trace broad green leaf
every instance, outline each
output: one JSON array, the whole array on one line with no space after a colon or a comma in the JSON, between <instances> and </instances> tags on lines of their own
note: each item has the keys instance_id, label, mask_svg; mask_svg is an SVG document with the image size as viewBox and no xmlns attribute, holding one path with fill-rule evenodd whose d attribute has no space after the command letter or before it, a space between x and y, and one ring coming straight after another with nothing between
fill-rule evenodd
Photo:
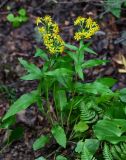
<instances>
[{"instance_id":1,"label":"broad green leaf","mask_svg":"<svg viewBox=\"0 0 126 160\"><path fill-rule=\"evenodd\" d=\"M51 132L58 144L65 148L66 148L66 135L63 128L60 126L56 124L56 125L53 126L51 130Z\"/></svg>"},{"instance_id":2,"label":"broad green leaf","mask_svg":"<svg viewBox=\"0 0 126 160\"><path fill-rule=\"evenodd\" d=\"M85 84L81 83L77 82L79 83L75 83L75 90L82 93L86 93L99 94L112 94L113 92L108 88L110 87L106 86L99 82L87 83Z\"/></svg>"},{"instance_id":3,"label":"broad green leaf","mask_svg":"<svg viewBox=\"0 0 126 160\"><path fill-rule=\"evenodd\" d=\"M20 16L25 16L26 14L26 10L22 8L22 9L19 10L18 13Z\"/></svg>"},{"instance_id":4,"label":"broad green leaf","mask_svg":"<svg viewBox=\"0 0 126 160\"><path fill-rule=\"evenodd\" d=\"M111 87L118 81L115 79L107 77L102 77L104 78L100 78L95 81L98 82L99 82L103 84L104 85L109 86L107 87Z\"/></svg>"},{"instance_id":5,"label":"broad green leaf","mask_svg":"<svg viewBox=\"0 0 126 160\"><path fill-rule=\"evenodd\" d=\"M76 149L75 147L75 152L80 153L82 152L84 145L84 143L81 139L77 144Z\"/></svg>"},{"instance_id":6,"label":"broad green leaf","mask_svg":"<svg viewBox=\"0 0 126 160\"><path fill-rule=\"evenodd\" d=\"M14 15L11 13L12 14L8 14L7 19L8 21L13 22L15 19Z\"/></svg>"},{"instance_id":7,"label":"broad green leaf","mask_svg":"<svg viewBox=\"0 0 126 160\"><path fill-rule=\"evenodd\" d=\"M77 51L79 49L75 46L70 44L65 44L65 47L69 48L69 49Z\"/></svg>"},{"instance_id":8,"label":"broad green leaf","mask_svg":"<svg viewBox=\"0 0 126 160\"><path fill-rule=\"evenodd\" d=\"M120 18L121 12L121 6L118 7L120 8L111 8L111 10L110 10L114 16L117 16L115 17Z\"/></svg>"},{"instance_id":9,"label":"broad green leaf","mask_svg":"<svg viewBox=\"0 0 126 160\"><path fill-rule=\"evenodd\" d=\"M94 59L90 60L89 60L85 62L82 64L82 68L86 69L87 68L96 67L96 66L105 64L105 63L109 61L105 60L101 60L97 59L92 60Z\"/></svg>"},{"instance_id":10,"label":"broad green leaf","mask_svg":"<svg viewBox=\"0 0 126 160\"><path fill-rule=\"evenodd\" d=\"M99 143L100 144L99 140L95 139L86 139L84 143L84 144L90 153L93 155L95 154L99 147Z\"/></svg>"},{"instance_id":11,"label":"broad green leaf","mask_svg":"<svg viewBox=\"0 0 126 160\"><path fill-rule=\"evenodd\" d=\"M80 64L75 64L75 70L79 77L79 78L83 80L84 78L83 72L82 68Z\"/></svg>"},{"instance_id":12,"label":"broad green leaf","mask_svg":"<svg viewBox=\"0 0 126 160\"><path fill-rule=\"evenodd\" d=\"M124 110L125 108L125 106L121 101L117 100L119 101L115 100L113 101L115 102L112 101L109 106L109 107L106 108L105 112L104 117L106 117L110 119L125 119L126 115Z\"/></svg>"},{"instance_id":13,"label":"broad green leaf","mask_svg":"<svg viewBox=\"0 0 126 160\"><path fill-rule=\"evenodd\" d=\"M67 158L61 155L58 155L56 158L56 160L67 160Z\"/></svg>"},{"instance_id":14,"label":"broad green leaf","mask_svg":"<svg viewBox=\"0 0 126 160\"><path fill-rule=\"evenodd\" d=\"M61 110L59 111L63 111L67 103L67 101L66 92L63 90L57 90L55 94L55 100L57 107Z\"/></svg>"},{"instance_id":15,"label":"broad green leaf","mask_svg":"<svg viewBox=\"0 0 126 160\"><path fill-rule=\"evenodd\" d=\"M36 158L35 160L47 160L43 157L38 157L40 158Z\"/></svg>"},{"instance_id":16,"label":"broad green leaf","mask_svg":"<svg viewBox=\"0 0 126 160\"><path fill-rule=\"evenodd\" d=\"M39 91L35 90L31 92L23 95L17 100L15 100L17 101L13 103L15 104L12 104L7 112L3 118L3 120L4 120L12 116L25 109L29 107L29 106L37 101L37 98L36 98L38 94L38 92Z\"/></svg>"},{"instance_id":17,"label":"broad green leaf","mask_svg":"<svg viewBox=\"0 0 126 160\"><path fill-rule=\"evenodd\" d=\"M36 140L33 144L33 149L36 150L37 150L44 147L49 141L49 137L47 136L43 136L45 135L42 136L37 139Z\"/></svg>"},{"instance_id":18,"label":"broad green leaf","mask_svg":"<svg viewBox=\"0 0 126 160\"><path fill-rule=\"evenodd\" d=\"M49 60L47 55L42 49L38 48L36 48L35 57L40 57L45 60L48 61Z\"/></svg>"},{"instance_id":19,"label":"broad green leaf","mask_svg":"<svg viewBox=\"0 0 126 160\"><path fill-rule=\"evenodd\" d=\"M35 160L47 160L43 157L38 157L40 158L36 158Z\"/></svg>"},{"instance_id":20,"label":"broad green leaf","mask_svg":"<svg viewBox=\"0 0 126 160\"><path fill-rule=\"evenodd\" d=\"M83 150L85 146L86 148L92 157L94 154L95 154L99 147L99 143L100 145L99 140L95 139L86 139L84 143L81 139L79 142L78 142L76 147L75 150L77 153L81 153Z\"/></svg>"},{"instance_id":21,"label":"broad green leaf","mask_svg":"<svg viewBox=\"0 0 126 160\"><path fill-rule=\"evenodd\" d=\"M126 88L124 88L119 91L120 95L120 98L122 102L126 102Z\"/></svg>"},{"instance_id":22,"label":"broad green leaf","mask_svg":"<svg viewBox=\"0 0 126 160\"><path fill-rule=\"evenodd\" d=\"M19 58L20 63L21 63L28 72L29 74L30 72L30 76L29 77L33 77L33 76L37 78L35 79L41 79L42 75L42 73L40 69L35 65L31 63L29 63L25 60L24 60L21 58ZM27 77L27 79L28 79L27 75L25 78ZM31 78L31 79L32 79L33 78Z\"/></svg>"},{"instance_id":23,"label":"broad green leaf","mask_svg":"<svg viewBox=\"0 0 126 160\"><path fill-rule=\"evenodd\" d=\"M105 7L107 11L109 11L115 16L118 18L120 18L121 10L121 4L122 4L121 0L107 0L105 3Z\"/></svg>"},{"instance_id":24,"label":"broad green leaf","mask_svg":"<svg viewBox=\"0 0 126 160\"><path fill-rule=\"evenodd\" d=\"M93 128L95 136L100 140L104 140L109 142L113 144L116 144L122 141L126 141L126 136L124 135L123 135L126 131L126 120L122 119L115 119L111 120L105 119L103 120L99 120Z\"/></svg>"},{"instance_id":25,"label":"broad green leaf","mask_svg":"<svg viewBox=\"0 0 126 160\"><path fill-rule=\"evenodd\" d=\"M84 131L88 130L89 127L84 121L80 121L79 123L74 126L74 131L77 132L86 132Z\"/></svg>"}]
</instances>

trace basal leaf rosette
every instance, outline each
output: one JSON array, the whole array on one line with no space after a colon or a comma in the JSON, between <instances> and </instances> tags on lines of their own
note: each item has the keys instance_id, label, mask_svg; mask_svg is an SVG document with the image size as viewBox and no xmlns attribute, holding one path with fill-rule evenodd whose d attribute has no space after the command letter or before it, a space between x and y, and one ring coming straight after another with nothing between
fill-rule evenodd
<instances>
[{"instance_id":1,"label":"basal leaf rosette","mask_svg":"<svg viewBox=\"0 0 126 160\"><path fill-rule=\"evenodd\" d=\"M94 21L93 20L93 19L89 17L90 18L86 18L79 16L74 22L74 26L77 26L78 27L78 31L76 33L75 31L74 39L78 41L80 40L87 39L91 38L99 29L99 25Z\"/></svg>"}]
</instances>

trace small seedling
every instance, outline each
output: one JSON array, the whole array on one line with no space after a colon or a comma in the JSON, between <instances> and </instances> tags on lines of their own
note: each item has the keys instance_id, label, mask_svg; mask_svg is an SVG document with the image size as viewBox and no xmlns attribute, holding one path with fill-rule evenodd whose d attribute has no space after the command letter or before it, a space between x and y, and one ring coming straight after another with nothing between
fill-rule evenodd
<instances>
[{"instance_id":1,"label":"small seedling","mask_svg":"<svg viewBox=\"0 0 126 160\"><path fill-rule=\"evenodd\" d=\"M26 10L22 8L22 10L21 8L18 12L18 15L16 16L12 13L8 14L7 19L8 21L12 23L13 27L17 28L18 27L19 27L24 23L28 21L28 16L27 18Z\"/></svg>"}]
</instances>

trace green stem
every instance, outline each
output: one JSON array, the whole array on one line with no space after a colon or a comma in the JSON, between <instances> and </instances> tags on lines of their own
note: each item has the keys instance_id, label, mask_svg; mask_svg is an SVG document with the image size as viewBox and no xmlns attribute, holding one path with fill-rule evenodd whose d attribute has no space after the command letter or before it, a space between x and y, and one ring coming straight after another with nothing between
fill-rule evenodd
<instances>
[{"instance_id":1,"label":"green stem","mask_svg":"<svg viewBox=\"0 0 126 160\"><path fill-rule=\"evenodd\" d=\"M61 124L63 128L63 119L62 110L61 112Z\"/></svg>"},{"instance_id":2,"label":"green stem","mask_svg":"<svg viewBox=\"0 0 126 160\"><path fill-rule=\"evenodd\" d=\"M71 133L69 137L69 139L70 141L73 137L75 133L74 131L74 127L77 123L79 117L80 117L79 115L76 119L73 127Z\"/></svg>"},{"instance_id":3,"label":"green stem","mask_svg":"<svg viewBox=\"0 0 126 160\"><path fill-rule=\"evenodd\" d=\"M49 96L48 85L46 83L46 98L48 111L47 112L49 121L50 119L51 124L53 124L53 120L51 115L50 112L50 105Z\"/></svg>"},{"instance_id":4,"label":"green stem","mask_svg":"<svg viewBox=\"0 0 126 160\"><path fill-rule=\"evenodd\" d=\"M39 96L41 100L41 96L42 96L42 80L40 82L37 89L38 90ZM40 100L42 102L38 103L38 106L42 111L45 114L44 106L43 108L42 101ZM41 103L41 104L40 104Z\"/></svg>"},{"instance_id":5,"label":"green stem","mask_svg":"<svg viewBox=\"0 0 126 160\"><path fill-rule=\"evenodd\" d=\"M52 119L51 121L50 116L47 111L47 114L42 104L41 98L42 92L42 79L39 84L37 89L38 89L39 94L40 98L40 102L38 102L38 106L41 110L44 115L48 120L52 125ZM47 103L48 103L48 102L47 101Z\"/></svg>"},{"instance_id":6,"label":"green stem","mask_svg":"<svg viewBox=\"0 0 126 160\"><path fill-rule=\"evenodd\" d=\"M72 107L73 108L71 104L70 109L70 110L67 121L67 128L69 126L69 122L72 111Z\"/></svg>"},{"instance_id":7,"label":"green stem","mask_svg":"<svg viewBox=\"0 0 126 160\"><path fill-rule=\"evenodd\" d=\"M56 88L56 84L54 82L53 93L54 102L55 106L56 114L57 121L59 121L58 112L56 105L55 101L56 102L55 96Z\"/></svg>"}]
</instances>

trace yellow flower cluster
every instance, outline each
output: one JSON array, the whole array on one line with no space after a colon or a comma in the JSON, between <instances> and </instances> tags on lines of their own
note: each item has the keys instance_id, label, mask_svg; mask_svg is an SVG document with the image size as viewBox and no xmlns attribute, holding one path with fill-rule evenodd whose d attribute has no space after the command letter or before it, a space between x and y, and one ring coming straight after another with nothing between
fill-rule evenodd
<instances>
[{"instance_id":1,"label":"yellow flower cluster","mask_svg":"<svg viewBox=\"0 0 126 160\"><path fill-rule=\"evenodd\" d=\"M60 35L53 33L51 34L46 34L43 36L43 40L46 47L50 52L52 54L58 53L62 53L64 50L64 42L60 36Z\"/></svg>"},{"instance_id":2,"label":"yellow flower cluster","mask_svg":"<svg viewBox=\"0 0 126 160\"><path fill-rule=\"evenodd\" d=\"M42 18L38 17L36 20L36 23L38 27L38 31L41 33L43 40L44 43L46 47L52 55L53 54L58 53L62 53L64 50L64 44L65 44L63 40L59 34L59 28L57 23L53 22L52 18L51 17L47 15L48 16L46 16Z\"/></svg>"},{"instance_id":3,"label":"yellow flower cluster","mask_svg":"<svg viewBox=\"0 0 126 160\"><path fill-rule=\"evenodd\" d=\"M99 25L94 21L90 18L86 18L82 17L79 16L74 22L74 25L79 27L78 31L76 32L75 33L74 39L78 41L79 40L83 39L87 39L91 38L91 36L95 34L95 31L96 33L99 29Z\"/></svg>"}]
</instances>

